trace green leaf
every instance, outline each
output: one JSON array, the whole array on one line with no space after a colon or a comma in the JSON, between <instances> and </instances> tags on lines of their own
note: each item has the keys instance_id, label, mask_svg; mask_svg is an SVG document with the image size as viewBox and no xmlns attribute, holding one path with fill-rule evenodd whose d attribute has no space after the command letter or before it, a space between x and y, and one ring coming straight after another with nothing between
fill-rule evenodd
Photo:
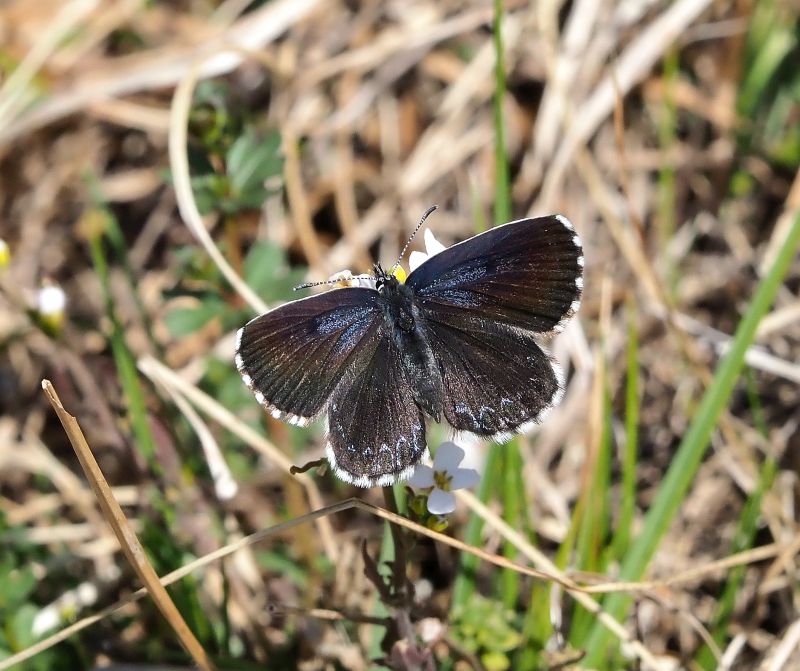
<instances>
[{"instance_id":1,"label":"green leaf","mask_svg":"<svg viewBox=\"0 0 800 671\"><path fill-rule=\"evenodd\" d=\"M481 660L487 671L506 671L510 666L510 660L504 653L493 651L481 655Z\"/></svg>"},{"instance_id":2,"label":"green leaf","mask_svg":"<svg viewBox=\"0 0 800 671\"><path fill-rule=\"evenodd\" d=\"M230 148L227 155L227 170L233 193L239 196L245 196L252 199L257 192L266 195L267 191L263 186L266 179L281 174L283 160L279 152L281 140L278 131L273 131L261 138L251 129L247 129L233 144Z\"/></svg>"},{"instance_id":3,"label":"green leaf","mask_svg":"<svg viewBox=\"0 0 800 671\"><path fill-rule=\"evenodd\" d=\"M0 567L0 611L6 610L11 611L24 602L26 598L33 590L36 584L36 579L32 572L29 568L22 568L18 570L12 570L11 562L4 562Z\"/></svg>"},{"instance_id":4,"label":"green leaf","mask_svg":"<svg viewBox=\"0 0 800 671\"><path fill-rule=\"evenodd\" d=\"M9 626L6 630L12 646L13 650L20 650L33 644L35 640L32 632L33 628L33 623L39 609L32 604L26 603L19 607L16 611L9 619Z\"/></svg>"},{"instance_id":5,"label":"green leaf","mask_svg":"<svg viewBox=\"0 0 800 671\"><path fill-rule=\"evenodd\" d=\"M166 314L164 321L171 334L176 337L184 337L197 331L215 317L220 315L225 309L224 303L216 297L210 296L203 301L197 308L177 308Z\"/></svg>"},{"instance_id":6,"label":"green leaf","mask_svg":"<svg viewBox=\"0 0 800 671\"><path fill-rule=\"evenodd\" d=\"M292 288L303 282L304 270L290 268L284 251L279 247L270 243L261 241L252 246L244 262L244 277L247 284L267 302L271 303L292 297Z\"/></svg>"},{"instance_id":7,"label":"green leaf","mask_svg":"<svg viewBox=\"0 0 800 671\"><path fill-rule=\"evenodd\" d=\"M286 265L285 255L282 249L276 245L261 241L252 245L245 259L243 267L243 273L246 283L257 293L261 294L267 291L272 283L274 278Z\"/></svg>"},{"instance_id":8,"label":"green leaf","mask_svg":"<svg viewBox=\"0 0 800 671\"><path fill-rule=\"evenodd\" d=\"M197 206L199 212L203 215L220 208L220 204L224 199L224 195L228 190L227 177L212 173L192 177L190 181Z\"/></svg>"}]
</instances>

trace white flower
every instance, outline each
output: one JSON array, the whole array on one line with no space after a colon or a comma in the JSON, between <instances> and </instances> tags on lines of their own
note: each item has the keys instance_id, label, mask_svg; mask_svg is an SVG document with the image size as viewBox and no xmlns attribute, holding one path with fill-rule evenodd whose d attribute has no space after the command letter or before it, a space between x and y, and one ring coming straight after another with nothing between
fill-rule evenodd
<instances>
[{"instance_id":1,"label":"white flower","mask_svg":"<svg viewBox=\"0 0 800 671\"><path fill-rule=\"evenodd\" d=\"M465 455L464 450L454 443L449 441L441 444L435 455L432 467L422 464L418 465L408 483L413 487L423 489L431 489L427 502L428 511L435 515L444 515L455 511L455 497L452 490L473 487L479 480L479 474L473 469L458 467Z\"/></svg>"},{"instance_id":2,"label":"white flower","mask_svg":"<svg viewBox=\"0 0 800 671\"><path fill-rule=\"evenodd\" d=\"M340 287L359 287L376 289L375 277L361 275L359 276L353 276L352 272L348 269L345 269L334 274L329 277L328 281L333 282Z\"/></svg>"},{"instance_id":3,"label":"white flower","mask_svg":"<svg viewBox=\"0 0 800 671\"><path fill-rule=\"evenodd\" d=\"M439 242L434 236L431 230L426 228L424 232L424 239L426 252L415 251L411 252L409 259L409 267L412 272L430 257L446 249L446 246Z\"/></svg>"},{"instance_id":4,"label":"white flower","mask_svg":"<svg viewBox=\"0 0 800 671\"><path fill-rule=\"evenodd\" d=\"M50 335L55 335L59 333L63 324L65 316L65 309L67 300L66 295L62 288L57 285L49 283L44 283L36 294L35 301L35 310L38 322Z\"/></svg>"},{"instance_id":5,"label":"white flower","mask_svg":"<svg viewBox=\"0 0 800 671\"><path fill-rule=\"evenodd\" d=\"M0 239L0 269L5 267L9 265L10 261L10 251L8 246L4 239Z\"/></svg>"},{"instance_id":6,"label":"white flower","mask_svg":"<svg viewBox=\"0 0 800 671\"><path fill-rule=\"evenodd\" d=\"M44 317L56 317L63 314L66 304L66 296L63 290L57 285L46 285L39 289L37 296L37 310L40 315Z\"/></svg>"}]
</instances>

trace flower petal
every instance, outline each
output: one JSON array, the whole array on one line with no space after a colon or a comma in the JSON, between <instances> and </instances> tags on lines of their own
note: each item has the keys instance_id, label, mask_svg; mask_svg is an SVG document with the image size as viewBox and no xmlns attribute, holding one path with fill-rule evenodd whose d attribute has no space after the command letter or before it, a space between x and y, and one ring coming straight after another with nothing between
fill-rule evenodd
<instances>
[{"instance_id":1,"label":"flower petal","mask_svg":"<svg viewBox=\"0 0 800 671\"><path fill-rule=\"evenodd\" d=\"M418 488L426 488L434 486L434 471L430 466L422 464L418 464L408 483L411 487Z\"/></svg>"},{"instance_id":2,"label":"flower petal","mask_svg":"<svg viewBox=\"0 0 800 671\"><path fill-rule=\"evenodd\" d=\"M374 277L362 276L355 276L350 282L350 286L375 289L377 288L376 280Z\"/></svg>"},{"instance_id":3,"label":"flower petal","mask_svg":"<svg viewBox=\"0 0 800 671\"><path fill-rule=\"evenodd\" d=\"M444 245L436 239L430 228L426 228L424 232L424 240L427 253L429 257L434 255L446 249L446 246Z\"/></svg>"},{"instance_id":4,"label":"flower petal","mask_svg":"<svg viewBox=\"0 0 800 671\"><path fill-rule=\"evenodd\" d=\"M409 267L411 272L412 272L423 263L427 260L428 256L426 253L418 251L412 251L409 257Z\"/></svg>"},{"instance_id":5,"label":"flower petal","mask_svg":"<svg viewBox=\"0 0 800 671\"><path fill-rule=\"evenodd\" d=\"M450 492L444 491L438 488L434 488L428 498L427 506L430 513L437 515L443 515L451 513L455 510L455 496Z\"/></svg>"},{"instance_id":6,"label":"flower petal","mask_svg":"<svg viewBox=\"0 0 800 671\"><path fill-rule=\"evenodd\" d=\"M370 276L354 276L348 268L333 274L328 278L328 282L334 283L339 287L357 287L376 288L375 278Z\"/></svg>"},{"instance_id":7,"label":"flower petal","mask_svg":"<svg viewBox=\"0 0 800 671\"><path fill-rule=\"evenodd\" d=\"M435 471L445 471L452 473L456 470L463 459L465 454L462 448L453 442L447 441L441 444L435 454L433 465Z\"/></svg>"},{"instance_id":8,"label":"flower petal","mask_svg":"<svg viewBox=\"0 0 800 671\"><path fill-rule=\"evenodd\" d=\"M470 488L475 486L480 480L480 475L476 470L469 468L458 468L454 471L451 471L452 479L450 485L452 489Z\"/></svg>"},{"instance_id":9,"label":"flower petal","mask_svg":"<svg viewBox=\"0 0 800 671\"><path fill-rule=\"evenodd\" d=\"M352 272L348 269L345 269L332 274L328 279L329 282L348 282L353 276Z\"/></svg>"}]
</instances>

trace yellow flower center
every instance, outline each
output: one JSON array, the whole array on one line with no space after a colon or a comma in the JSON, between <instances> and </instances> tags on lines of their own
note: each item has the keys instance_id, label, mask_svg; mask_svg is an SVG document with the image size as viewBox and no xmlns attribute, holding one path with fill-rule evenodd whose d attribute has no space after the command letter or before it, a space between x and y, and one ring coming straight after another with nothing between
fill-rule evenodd
<instances>
[{"instance_id":1,"label":"yellow flower center","mask_svg":"<svg viewBox=\"0 0 800 671\"><path fill-rule=\"evenodd\" d=\"M445 471L440 472L435 470L434 475L435 487L443 491L450 491L450 488L452 480L452 476Z\"/></svg>"},{"instance_id":2,"label":"yellow flower center","mask_svg":"<svg viewBox=\"0 0 800 671\"><path fill-rule=\"evenodd\" d=\"M401 266L397 266L397 267L393 269L392 273L395 278L401 283L405 283L407 276L406 272Z\"/></svg>"}]
</instances>

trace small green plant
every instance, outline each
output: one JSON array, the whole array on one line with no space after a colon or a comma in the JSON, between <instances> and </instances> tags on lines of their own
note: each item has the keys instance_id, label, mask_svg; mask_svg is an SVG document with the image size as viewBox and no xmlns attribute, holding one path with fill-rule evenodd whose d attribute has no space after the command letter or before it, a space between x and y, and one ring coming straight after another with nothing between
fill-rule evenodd
<instances>
[{"instance_id":1,"label":"small green plant","mask_svg":"<svg viewBox=\"0 0 800 671\"><path fill-rule=\"evenodd\" d=\"M189 154L193 176L191 182L198 208L203 215L216 210L228 217L244 211L259 208L268 196L280 190L283 159L280 153L281 137L276 129L262 130L254 121L233 113L240 107L232 102L226 86L218 83L206 83L198 88L190 118L190 128L193 139L190 143Z\"/></svg>"},{"instance_id":2,"label":"small green plant","mask_svg":"<svg viewBox=\"0 0 800 671\"><path fill-rule=\"evenodd\" d=\"M504 607L500 600L488 599L476 593L470 599L468 604L455 608L452 613L452 636L468 651L478 656L487 671L503 671L511 666L510 654L522 643L522 637L515 625L515 616L513 611Z\"/></svg>"},{"instance_id":3,"label":"small green plant","mask_svg":"<svg viewBox=\"0 0 800 671\"><path fill-rule=\"evenodd\" d=\"M34 622L41 608L37 603L41 597L37 592L38 583L32 567L35 563L40 563L42 559L37 548L17 539L17 533L23 531L21 527L12 527L6 521L4 516L0 513L0 603L0 661L36 643L39 637L34 633ZM70 644L65 644L42 652L27 662L24 668L31 671L46 671L53 668L77 668Z\"/></svg>"},{"instance_id":4,"label":"small green plant","mask_svg":"<svg viewBox=\"0 0 800 671\"><path fill-rule=\"evenodd\" d=\"M172 309L165 317L165 322L171 334L178 339L197 331L213 319L218 319L222 328L227 331L237 328L253 315L248 309L226 301L221 294L223 281L216 268L208 265L198 265L194 256L198 252L193 248L187 248L183 260L184 277L188 284L203 286L202 290L191 292L176 292L172 295L193 295L200 301L196 306ZM272 303L288 299L292 294L292 289L303 281L304 269L290 267L284 250L274 244L262 241L252 245L243 263L243 276L248 285L268 303Z\"/></svg>"},{"instance_id":5,"label":"small green plant","mask_svg":"<svg viewBox=\"0 0 800 671\"><path fill-rule=\"evenodd\" d=\"M216 210L230 216L244 210L258 208L268 196L278 191L277 187L268 185L267 181L280 175L282 171L283 160L279 152L281 140L279 133L274 130L262 133L249 126L230 146L224 155L225 172L211 170L192 178L192 184L199 211L204 214Z\"/></svg>"}]
</instances>

